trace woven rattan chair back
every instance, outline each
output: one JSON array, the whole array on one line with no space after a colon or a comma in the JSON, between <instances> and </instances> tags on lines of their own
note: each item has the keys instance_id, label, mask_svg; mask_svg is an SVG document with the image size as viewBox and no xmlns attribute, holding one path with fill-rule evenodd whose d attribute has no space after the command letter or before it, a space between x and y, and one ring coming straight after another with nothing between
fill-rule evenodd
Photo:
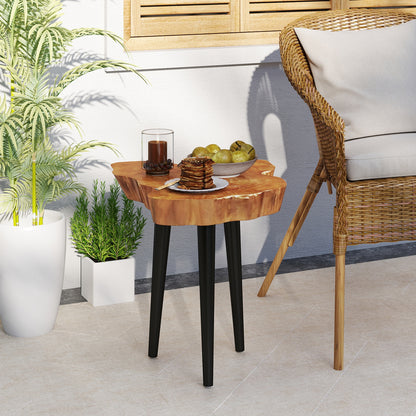
<instances>
[{"instance_id":1,"label":"woven rattan chair back","mask_svg":"<svg viewBox=\"0 0 416 416\"><path fill-rule=\"evenodd\" d=\"M338 143L341 148L343 147L343 121L315 88L312 75L307 58L294 30L294 27L304 27L309 29L334 31L349 30L362 30L386 27L403 23L416 18L415 14L386 10L373 10L362 9L358 10L331 11L312 14L297 20L285 27L280 36L280 52L284 69L289 80L294 88L309 106L315 121L319 146L331 183L336 185L338 176L346 177L345 166L336 166L336 144L333 133L337 133ZM325 115L326 119L322 124L321 119ZM327 131L329 126L332 131ZM339 164L343 161L338 159Z\"/></svg>"},{"instance_id":2,"label":"woven rattan chair back","mask_svg":"<svg viewBox=\"0 0 416 416\"><path fill-rule=\"evenodd\" d=\"M306 55L294 31L294 27L303 27L311 29L336 31L349 30L363 30L386 27L404 23L416 18L413 14L394 10L380 9L359 9L353 10L318 12L297 20L285 27L280 36L280 50L283 67L291 84L308 105L313 117L320 156L318 163L302 200L268 272L258 295L265 295L289 246L293 245L314 200L323 182L327 181L329 190L336 189L336 205L334 209L333 242L335 258L335 325L334 368L340 370L343 366L344 332L344 298L345 258L346 248L350 245L411 240L416 240L416 177L406 177L370 180L351 182L347 180L344 147L344 121L316 89Z\"/></svg>"}]
</instances>

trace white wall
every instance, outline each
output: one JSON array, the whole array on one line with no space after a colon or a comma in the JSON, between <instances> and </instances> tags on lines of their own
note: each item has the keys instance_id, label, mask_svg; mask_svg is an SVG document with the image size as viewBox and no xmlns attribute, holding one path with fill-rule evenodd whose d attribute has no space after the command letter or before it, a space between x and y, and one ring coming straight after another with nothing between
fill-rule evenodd
<instances>
[{"instance_id":1,"label":"white wall","mask_svg":"<svg viewBox=\"0 0 416 416\"><path fill-rule=\"evenodd\" d=\"M147 85L133 74L100 71L77 81L65 94L65 99L74 110L83 127L85 139L99 139L115 143L122 155L119 159L107 150L95 151L90 155L95 161L83 169L79 176L89 188L94 178L105 179L110 183L113 179L109 164L119 160L140 160L140 131L145 128L162 127L173 129L175 133L175 157L178 161L197 145L215 143L225 147L237 138L254 144L259 157L270 160L276 167L276 173L284 178L288 185L281 211L272 216L241 223L243 264L261 263L272 260L303 194L318 159L313 123L307 107L291 88L282 69L277 45L133 52L128 56L118 48L96 37L74 43L74 50L81 50L89 54L119 58L136 63L152 85ZM295 244L287 253L287 258L332 252L332 214L333 198L322 189ZM122 35L123 0L64 0L64 24L68 27L94 26L110 29ZM184 273L197 270L196 231L193 227L172 227L168 274ZM148 211L144 208L148 220L143 239L136 256L136 278L151 277L153 226ZM79 286L79 263L73 249L69 246L65 284L66 288ZM226 267L226 260L222 226L217 228L217 248L216 267ZM69 216L74 208L69 199L60 204Z\"/></svg>"}]
</instances>

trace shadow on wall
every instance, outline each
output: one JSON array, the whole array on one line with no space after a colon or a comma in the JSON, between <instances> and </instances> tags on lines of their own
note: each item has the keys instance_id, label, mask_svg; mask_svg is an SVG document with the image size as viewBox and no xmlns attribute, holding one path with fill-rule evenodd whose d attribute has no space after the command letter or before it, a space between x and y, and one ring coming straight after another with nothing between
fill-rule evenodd
<instances>
[{"instance_id":1,"label":"shadow on wall","mask_svg":"<svg viewBox=\"0 0 416 416\"><path fill-rule=\"evenodd\" d=\"M69 93L66 90L61 98L64 106L77 116L76 112L86 108L98 108L98 106L107 106L120 109L136 116L126 101L119 97L100 89L99 91L84 91L81 95L79 92ZM53 84L62 77L64 73L79 65L103 59L102 55L86 51L72 51L68 53L58 62L53 66L49 72L49 82ZM96 141L101 141L101 137L84 137L81 124L79 133L75 128L69 129L65 129L61 126L52 129L49 134L53 144L57 149L61 149L74 143L78 143L91 140ZM96 173L101 168L111 173L111 168L110 163L103 160L98 160L94 150L89 150L74 162L76 175L84 174L90 170L95 168ZM107 151L111 159L116 159L118 156L110 150ZM114 146L114 150L117 151L117 146L113 143L109 143ZM87 185L92 186L93 177Z\"/></svg>"},{"instance_id":2,"label":"shadow on wall","mask_svg":"<svg viewBox=\"0 0 416 416\"><path fill-rule=\"evenodd\" d=\"M295 212L318 161L319 157L313 122L308 108L289 83L282 67L279 50L275 50L271 55L267 56L254 72L250 86L247 107L247 117L251 139L257 153L258 157L269 160L276 168L275 174L287 180L287 187L281 210L278 214L269 217L268 233L256 263L271 261L275 254ZM327 200L332 198L323 187L311 210L294 247L287 252L287 257L297 257L332 252L332 208L334 204Z\"/></svg>"}]
</instances>

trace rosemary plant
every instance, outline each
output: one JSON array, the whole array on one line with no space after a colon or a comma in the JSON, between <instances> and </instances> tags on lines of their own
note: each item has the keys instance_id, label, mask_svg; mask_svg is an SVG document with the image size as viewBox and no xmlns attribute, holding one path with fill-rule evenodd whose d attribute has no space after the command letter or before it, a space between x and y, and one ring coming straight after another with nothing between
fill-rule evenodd
<instances>
[{"instance_id":1,"label":"rosemary plant","mask_svg":"<svg viewBox=\"0 0 416 416\"><path fill-rule=\"evenodd\" d=\"M68 125L79 130L79 125L73 115L62 103L60 95L68 85L85 74L107 68L120 68L128 70L143 78L130 64L109 59L80 63L57 77L52 70L65 62L65 56L74 39L90 35L105 36L123 46L122 40L111 32L95 28L66 29L61 24L62 5L60 0L0 0L0 85L3 92L0 96L0 178L5 185L0 196L0 214L13 217L13 223L17 226L20 213L32 210L34 225L42 223L45 205L73 192L79 192L84 188L77 182L73 162L84 152L96 146L112 147L109 143L94 141L75 143L64 149L56 149L51 142L49 134L53 127Z\"/></svg>"},{"instance_id":2,"label":"rosemary plant","mask_svg":"<svg viewBox=\"0 0 416 416\"><path fill-rule=\"evenodd\" d=\"M117 182L111 185L109 194L106 194L106 186L104 181L99 183L96 179L90 196L85 190L77 198L75 211L71 221L72 239L76 252L91 259L96 262L101 262L127 258L132 256L140 243L146 220L143 216L140 208L135 208L133 201L128 199L121 191Z\"/></svg>"}]
</instances>

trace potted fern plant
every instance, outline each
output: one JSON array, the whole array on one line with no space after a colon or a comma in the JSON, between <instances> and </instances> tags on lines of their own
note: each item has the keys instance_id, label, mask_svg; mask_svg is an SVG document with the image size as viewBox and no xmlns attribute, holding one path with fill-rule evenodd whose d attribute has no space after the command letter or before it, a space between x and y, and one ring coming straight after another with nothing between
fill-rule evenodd
<instances>
[{"instance_id":1,"label":"potted fern plant","mask_svg":"<svg viewBox=\"0 0 416 416\"><path fill-rule=\"evenodd\" d=\"M71 221L71 236L75 249L82 256L82 275L81 294L94 306L98 306L133 301L134 293L135 260L133 255L139 245L146 220L143 216L140 208L135 208L133 201L128 199L120 190L118 183L114 182L110 187L110 193L106 193L105 182L95 180L91 196L85 191L77 198L75 211Z\"/></svg>"},{"instance_id":2,"label":"potted fern plant","mask_svg":"<svg viewBox=\"0 0 416 416\"><path fill-rule=\"evenodd\" d=\"M0 224L0 318L4 331L11 335L22 336L34 336L43 334L53 328L58 309L63 281L65 242L65 219L61 213L53 212L46 209L48 203L55 201L73 192L79 192L84 188L77 180L73 162L84 152L98 146L113 147L108 143L95 141L67 144L57 144L51 138L50 132L66 125L79 130L79 125L73 114L62 104L61 93L74 81L87 73L106 68L124 68L142 77L132 66L127 63L106 59L81 63L62 73L55 75L73 40L88 35L104 36L122 45L122 40L110 32L95 28L67 29L61 23L62 6L60 0L0 0L0 81L2 85L0 97L0 214L3 220Z\"/></svg>"}]
</instances>

